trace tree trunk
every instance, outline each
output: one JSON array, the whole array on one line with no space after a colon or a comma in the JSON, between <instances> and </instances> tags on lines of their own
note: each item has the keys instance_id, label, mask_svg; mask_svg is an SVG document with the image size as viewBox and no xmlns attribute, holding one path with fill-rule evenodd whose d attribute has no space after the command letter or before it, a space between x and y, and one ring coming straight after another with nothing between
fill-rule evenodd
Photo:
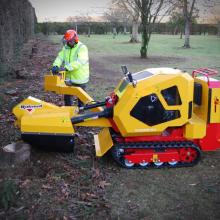
<instances>
[{"instance_id":1,"label":"tree trunk","mask_svg":"<svg viewBox=\"0 0 220 220\"><path fill-rule=\"evenodd\" d=\"M117 32L116 27L113 27L113 38L115 38L117 34Z\"/></svg>"},{"instance_id":2,"label":"tree trunk","mask_svg":"<svg viewBox=\"0 0 220 220\"><path fill-rule=\"evenodd\" d=\"M140 52L141 56L141 58L147 58L148 47L149 39L150 41L151 29L150 24L151 22L149 16L150 16L149 13L144 13L147 11L149 12L150 8L148 8L148 2L144 0L142 0L142 8L141 15L142 33L142 39Z\"/></svg>"},{"instance_id":3,"label":"tree trunk","mask_svg":"<svg viewBox=\"0 0 220 220\"><path fill-rule=\"evenodd\" d=\"M131 43L135 43L139 42L138 37L138 22L134 21L132 23L132 32L130 41Z\"/></svg>"},{"instance_id":4,"label":"tree trunk","mask_svg":"<svg viewBox=\"0 0 220 220\"><path fill-rule=\"evenodd\" d=\"M140 54L141 54L141 58L147 58L148 44L150 39L149 28L149 23L148 25L144 24L143 23L143 27L142 40Z\"/></svg>"},{"instance_id":5,"label":"tree trunk","mask_svg":"<svg viewBox=\"0 0 220 220\"><path fill-rule=\"evenodd\" d=\"M108 25L109 24L105 23L105 33L107 36L108 32Z\"/></svg>"},{"instance_id":6,"label":"tree trunk","mask_svg":"<svg viewBox=\"0 0 220 220\"><path fill-rule=\"evenodd\" d=\"M88 37L90 37L91 33L91 29L89 25L88 27Z\"/></svg>"},{"instance_id":7,"label":"tree trunk","mask_svg":"<svg viewBox=\"0 0 220 220\"><path fill-rule=\"evenodd\" d=\"M173 35L177 35L178 31L178 26L175 26L174 28Z\"/></svg>"},{"instance_id":8,"label":"tree trunk","mask_svg":"<svg viewBox=\"0 0 220 220\"><path fill-rule=\"evenodd\" d=\"M123 30L123 34L126 35L127 29L125 25L124 24Z\"/></svg>"},{"instance_id":9,"label":"tree trunk","mask_svg":"<svg viewBox=\"0 0 220 220\"><path fill-rule=\"evenodd\" d=\"M220 37L220 21L218 21L218 26L217 27L218 31L218 35L216 36Z\"/></svg>"},{"instance_id":10,"label":"tree trunk","mask_svg":"<svg viewBox=\"0 0 220 220\"><path fill-rule=\"evenodd\" d=\"M75 24L75 31L78 32L78 26L79 25Z\"/></svg>"},{"instance_id":11,"label":"tree trunk","mask_svg":"<svg viewBox=\"0 0 220 220\"><path fill-rule=\"evenodd\" d=\"M186 48L190 48L190 23L189 19L186 19L185 24L185 42L183 47Z\"/></svg>"}]
</instances>

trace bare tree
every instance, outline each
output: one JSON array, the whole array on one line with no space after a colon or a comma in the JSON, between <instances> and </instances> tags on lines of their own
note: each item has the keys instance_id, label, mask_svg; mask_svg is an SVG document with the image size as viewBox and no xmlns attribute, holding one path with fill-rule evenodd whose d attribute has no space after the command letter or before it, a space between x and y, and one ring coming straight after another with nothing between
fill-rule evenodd
<instances>
[{"instance_id":1,"label":"bare tree","mask_svg":"<svg viewBox=\"0 0 220 220\"><path fill-rule=\"evenodd\" d=\"M192 22L199 18L201 19L202 17L203 22L206 21L206 23L215 23L219 29L219 36L220 34L220 24L218 26L218 22L220 23L220 15L219 17L220 11L220 4L219 0L198 0L200 1L194 0L170 0L174 6L176 11L177 10L182 10L182 13L184 20L185 39L184 43L183 48L190 48L190 29Z\"/></svg>"},{"instance_id":2,"label":"bare tree","mask_svg":"<svg viewBox=\"0 0 220 220\"><path fill-rule=\"evenodd\" d=\"M86 25L87 27L87 36L90 37L91 33L91 23L93 19L92 18L89 14L89 12L86 13L79 16L70 16L67 18L67 22L72 22L74 27L75 27L76 32L78 29L78 25L82 24L82 23Z\"/></svg>"},{"instance_id":3,"label":"bare tree","mask_svg":"<svg viewBox=\"0 0 220 220\"><path fill-rule=\"evenodd\" d=\"M111 6L105 11L104 15L106 19L112 23L113 27L113 37L114 35L114 38L117 33L116 26L117 28L118 23L122 23L124 28L124 34L126 33L126 29L130 19L130 15L127 13L126 12L123 8L119 7L119 5L114 3L114 0L113 0Z\"/></svg>"},{"instance_id":4,"label":"bare tree","mask_svg":"<svg viewBox=\"0 0 220 220\"><path fill-rule=\"evenodd\" d=\"M92 18L89 14L88 11L86 14L82 16L82 20L84 23L85 25L86 23L87 29L87 36L90 37L91 33L91 28Z\"/></svg>"},{"instance_id":5,"label":"bare tree","mask_svg":"<svg viewBox=\"0 0 220 220\"><path fill-rule=\"evenodd\" d=\"M183 15L182 10L182 9L178 7L176 8L171 12L169 20L169 25L174 28L174 33L175 35L178 30L180 33L180 39L182 39L182 34L184 30L185 24L185 19ZM193 13L191 20L191 24L195 24L197 23L198 13L197 15L198 9L194 9L195 13Z\"/></svg>"},{"instance_id":6,"label":"bare tree","mask_svg":"<svg viewBox=\"0 0 220 220\"><path fill-rule=\"evenodd\" d=\"M78 25L80 25L82 21L81 19L83 19L79 16L70 16L65 20L68 22L72 23L74 28L75 28L76 31L78 31Z\"/></svg>"},{"instance_id":7,"label":"bare tree","mask_svg":"<svg viewBox=\"0 0 220 220\"><path fill-rule=\"evenodd\" d=\"M134 0L112 0L112 5L118 8L119 8L124 11L131 20L132 26L131 37L130 41L131 43L135 43L139 42L138 35L138 28L140 23L139 18L140 20L140 11L136 4Z\"/></svg>"},{"instance_id":8,"label":"bare tree","mask_svg":"<svg viewBox=\"0 0 220 220\"><path fill-rule=\"evenodd\" d=\"M202 0L204 1L202 7L203 5L203 8L201 18L203 14L203 20L206 20L207 23L211 23L216 25L217 29L217 36L220 37L220 1L218 0Z\"/></svg>"},{"instance_id":9,"label":"bare tree","mask_svg":"<svg viewBox=\"0 0 220 220\"><path fill-rule=\"evenodd\" d=\"M184 20L182 14L179 10L174 10L171 14L169 20L169 24L173 29L172 33L175 35L179 33L180 31L180 39L182 39L182 37L184 26Z\"/></svg>"},{"instance_id":10,"label":"bare tree","mask_svg":"<svg viewBox=\"0 0 220 220\"><path fill-rule=\"evenodd\" d=\"M184 46L182 47L186 48L190 48L190 28L192 20L193 12L193 11L195 7L195 1L197 0L190 0L192 1L186 0L178 0L182 2L183 2L183 12L185 24L185 39Z\"/></svg>"},{"instance_id":11,"label":"bare tree","mask_svg":"<svg viewBox=\"0 0 220 220\"><path fill-rule=\"evenodd\" d=\"M111 7L107 9L104 13L104 17L111 23L113 27L112 28L113 37L114 39L117 34L117 25L120 21L121 17L120 14L121 12L119 8L113 7L111 5Z\"/></svg>"},{"instance_id":12,"label":"bare tree","mask_svg":"<svg viewBox=\"0 0 220 220\"><path fill-rule=\"evenodd\" d=\"M220 37L220 18L217 25L218 31L218 37Z\"/></svg>"},{"instance_id":13,"label":"bare tree","mask_svg":"<svg viewBox=\"0 0 220 220\"><path fill-rule=\"evenodd\" d=\"M194 21L198 17L198 13L199 11L197 7L195 7L196 5L196 1L198 0L170 0L170 3L171 1L173 5L175 9L175 10L182 11L183 18L184 24L184 30L185 36L183 48L190 48L190 30L193 19ZM203 1L205 0L201 0Z\"/></svg>"},{"instance_id":14,"label":"bare tree","mask_svg":"<svg viewBox=\"0 0 220 220\"><path fill-rule=\"evenodd\" d=\"M141 58L147 58L147 55L148 47L151 35L156 21L160 22L160 21L171 9L170 5L169 3L171 2L164 0L134 0L134 2L139 10L140 12L141 17L142 33L142 41L140 53L141 54ZM162 12L161 13L161 14L158 13Z\"/></svg>"}]
</instances>

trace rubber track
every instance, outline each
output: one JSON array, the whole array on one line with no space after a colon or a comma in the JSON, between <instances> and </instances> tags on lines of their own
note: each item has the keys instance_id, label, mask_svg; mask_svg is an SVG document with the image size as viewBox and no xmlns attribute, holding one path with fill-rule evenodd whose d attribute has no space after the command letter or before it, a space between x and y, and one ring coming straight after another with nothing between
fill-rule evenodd
<instances>
[{"instance_id":1,"label":"rubber track","mask_svg":"<svg viewBox=\"0 0 220 220\"><path fill-rule=\"evenodd\" d=\"M164 168L166 167L171 168L186 167L193 166L197 164L201 158L201 151L199 147L192 142L188 141L183 141L179 142L150 142L120 143L116 143L114 147L112 147L111 153L116 162L121 165L121 166L129 169L133 169L137 168L141 169L156 168ZM184 148L193 148L197 151L198 155L198 156L193 162L189 163L178 162L176 165L171 165L167 163L165 163L161 166L157 166L152 163L151 164L144 167L137 164L136 164L132 167L128 167L123 163L124 159L123 157L123 153L120 153L120 156L117 150L120 149L130 149L128 148L137 149L154 149L157 151L162 151L168 148L173 148L177 149Z\"/></svg>"}]
</instances>

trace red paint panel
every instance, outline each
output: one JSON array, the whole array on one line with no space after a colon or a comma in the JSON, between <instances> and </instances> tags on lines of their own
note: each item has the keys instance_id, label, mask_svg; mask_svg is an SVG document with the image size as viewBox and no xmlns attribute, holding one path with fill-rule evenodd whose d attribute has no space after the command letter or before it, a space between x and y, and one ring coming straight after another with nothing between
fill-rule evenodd
<instances>
[{"instance_id":1,"label":"red paint panel","mask_svg":"<svg viewBox=\"0 0 220 220\"><path fill-rule=\"evenodd\" d=\"M210 81L209 84L209 88L220 88L220 81Z\"/></svg>"},{"instance_id":2,"label":"red paint panel","mask_svg":"<svg viewBox=\"0 0 220 220\"><path fill-rule=\"evenodd\" d=\"M213 151L219 149L220 149L220 124L217 123L207 124L207 130L206 137L203 137L205 138L199 140L199 144L202 150L205 151Z\"/></svg>"},{"instance_id":3,"label":"red paint panel","mask_svg":"<svg viewBox=\"0 0 220 220\"><path fill-rule=\"evenodd\" d=\"M163 162L169 162L176 161L180 161L179 152L175 149L166 149L165 151L161 152L156 152L152 149L129 149L129 152L130 154L126 154L125 153L124 158L133 163L137 163L136 164L143 162L143 161L148 162L154 162L153 159L154 155L158 155L157 156L158 161ZM128 151L126 151L127 153L128 153Z\"/></svg>"},{"instance_id":4,"label":"red paint panel","mask_svg":"<svg viewBox=\"0 0 220 220\"><path fill-rule=\"evenodd\" d=\"M162 135L146 136L137 136L131 137L121 138L117 141L122 142L139 142L156 141L182 141L186 140L183 136L183 129L181 128L176 128L174 129L168 129L161 134Z\"/></svg>"},{"instance_id":5,"label":"red paint panel","mask_svg":"<svg viewBox=\"0 0 220 220\"><path fill-rule=\"evenodd\" d=\"M199 68L201 69L194 70L192 73L192 77L195 78L197 74L198 75L202 75L206 77L207 79L207 81L209 88L220 88L220 81L212 81L214 80L210 79L210 76L217 75L218 73L218 71L216 70L211 69L207 68Z\"/></svg>"}]
</instances>

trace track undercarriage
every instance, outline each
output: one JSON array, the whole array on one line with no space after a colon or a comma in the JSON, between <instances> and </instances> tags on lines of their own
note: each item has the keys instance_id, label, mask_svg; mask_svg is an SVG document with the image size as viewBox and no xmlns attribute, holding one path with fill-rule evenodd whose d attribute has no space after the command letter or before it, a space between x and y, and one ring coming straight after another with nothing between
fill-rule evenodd
<instances>
[{"instance_id":1,"label":"track undercarriage","mask_svg":"<svg viewBox=\"0 0 220 220\"><path fill-rule=\"evenodd\" d=\"M114 147L111 150L113 157L117 163L126 168L160 168L167 167L171 168L192 166L198 163L201 157L201 152L199 148L192 142L187 141L183 141L175 142L170 141L168 142L141 142L137 143L133 142L129 143L116 143Z\"/></svg>"}]
</instances>

